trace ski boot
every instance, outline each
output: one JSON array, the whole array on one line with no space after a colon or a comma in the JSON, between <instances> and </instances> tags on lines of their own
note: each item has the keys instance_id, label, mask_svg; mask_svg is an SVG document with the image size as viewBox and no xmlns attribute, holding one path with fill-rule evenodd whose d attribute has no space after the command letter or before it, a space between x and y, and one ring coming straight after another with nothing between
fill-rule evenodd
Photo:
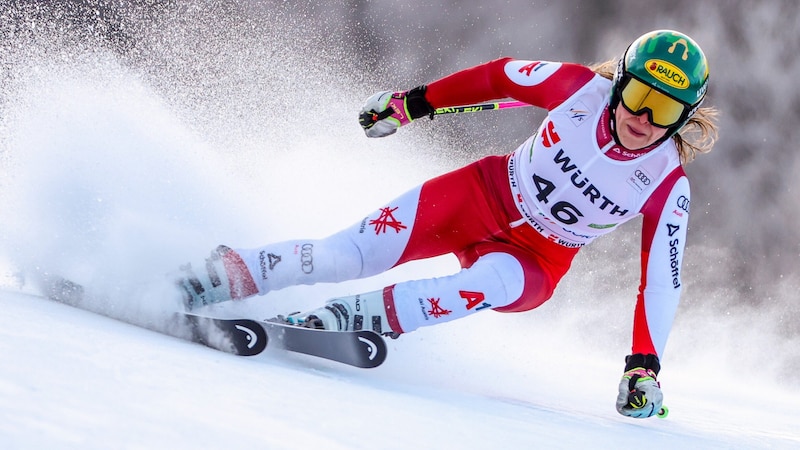
<instances>
[{"instance_id":1,"label":"ski boot","mask_svg":"<svg viewBox=\"0 0 800 450\"><path fill-rule=\"evenodd\" d=\"M210 304L236 299L241 299L258 294L258 288L242 258L235 251L221 244L211 254L202 267L195 268L189 263L179 267L179 273L172 276L181 291L185 307L189 310Z\"/></svg>"},{"instance_id":2,"label":"ski boot","mask_svg":"<svg viewBox=\"0 0 800 450\"><path fill-rule=\"evenodd\" d=\"M304 313L292 313L286 317L278 316L286 323L317 329L332 331L358 331L364 329L368 329L385 336L396 338L400 335L401 331L392 329L387 318L387 305L384 301L383 290L333 299L326 302L324 306Z\"/></svg>"}]
</instances>

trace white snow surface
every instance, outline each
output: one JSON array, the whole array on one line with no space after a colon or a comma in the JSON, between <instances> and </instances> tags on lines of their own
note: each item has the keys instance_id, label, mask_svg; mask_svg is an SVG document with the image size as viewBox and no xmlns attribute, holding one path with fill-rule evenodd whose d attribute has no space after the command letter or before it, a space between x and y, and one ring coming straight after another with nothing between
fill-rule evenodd
<instances>
[{"instance_id":1,"label":"white snow surface","mask_svg":"<svg viewBox=\"0 0 800 450\"><path fill-rule=\"evenodd\" d=\"M233 356L33 296L4 292L0 297L0 349L2 372L0 379L0 440L4 449L217 448L435 449L620 448L643 445L649 448L796 448L800 443L796 394L788 396L767 381L757 386L711 379L707 374L673 369L664 389L672 413L666 419L631 420L618 415L613 406L619 365L590 357L568 358L556 350L525 352L532 344L521 337L518 324L506 325L487 315L485 323L474 321L459 332L454 328L423 330L389 343L389 360L377 369L357 369L311 358L269 351L256 357Z\"/></svg>"},{"instance_id":2,"label":"white snow surface","mask_svg":"<svg viewBox=\"0 0 800 450\"><path fill-rule=\"evenodd\" d=\"M447 156L457 150L426 140L429 129L403 130L384 140L366 140L353 118L367 89L330 95L328 84L297 93L287 107L306 107L324 95L331 114L311 123L283 115L256 128L229 132L212 143L135 75L96 54L88 63L31 65L36 70L16 76L15 100L7 98L0 198L3 221L0 225L0 449L218 449L241 448L399 449L660 448L800 448L800 392L772 367L758 362L779 358L781 341L768 336L765 319L745 314L723 317L679 313L659 378L671 413L667 419L632 420L614 410L618 381L629 349L635 282L619 288L619 299L593 295L593 285L619 282L601 271L620 267L595 254L600 262L576 261L575 275L568 275L552 300L534 312L507 315L488 312L455 322L419 330L388 342L390 356L380 368L364 370L303 356L269 351L254 358L236 357L41 298L16 275L19 271L44 271L64 275L105 296L102 309L134 321L175 310L178 300L163 285L163 275L186 261L203 257L219 243L245 248L292 237L320 237L354 223L378 205L430 177L465 163ZM213 314L263 318L316 306L331 296L375 289L400 280L451 273L458 268L451 256L413 264L367 280L289 289L210 310ZM626 266L637 268L635 245Z\"/></svg>"}]
</instances>

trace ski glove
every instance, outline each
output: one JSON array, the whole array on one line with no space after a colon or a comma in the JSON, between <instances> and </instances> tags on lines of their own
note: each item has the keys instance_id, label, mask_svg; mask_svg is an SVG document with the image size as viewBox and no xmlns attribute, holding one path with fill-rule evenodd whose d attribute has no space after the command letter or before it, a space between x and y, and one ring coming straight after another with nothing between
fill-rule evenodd
<instances>
[{"instance_id":1,"label":"ski glove","mask_svg":"<svg viewBox=\"0 0 800 450\"><path fill-rule=\"evenodd\" d=\"M625 371L619 385L619 393L616 403L617 411L623 415L636 418L646 418L660 413L663 401L663 395L656 377L660 369L660 364L657 355L632 354L626 357Z\"/></svg>"},{"instance_id":2,"label":"ski glove","mask_svg":"<svg viewBox=\"0 0 800 450\"><path fill-rule=\"evenodd\" d=\"M359 122L368 137L384 137L395 133L398 128L409 123L415 119L428 115L432 120L434 110L425 98L426 86L423 85L405 92L394 92L386 91L377 93L368 98L359 115Z\"/></svg>"}]
</instances>

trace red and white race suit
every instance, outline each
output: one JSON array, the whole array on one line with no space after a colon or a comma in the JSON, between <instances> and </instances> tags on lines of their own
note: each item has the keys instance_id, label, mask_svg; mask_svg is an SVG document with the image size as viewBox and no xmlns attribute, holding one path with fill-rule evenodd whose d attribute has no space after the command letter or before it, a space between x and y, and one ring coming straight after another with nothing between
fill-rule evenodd
<instances>
[{"instance_id":1,"label":"red and white race suit","mask_svg":"<svg viewBox=\"0 0 800 450\"><path fill-rule=\"evenodd\" d=\"M383 290L392 330L402 332L459 318L487 308L503 312L527 311L547 301L581 247L641 214L643 218L641 257L641 280L635 313L632 353L662 354L682 291L680 273L689 213L689 185L673 140L633 152L616 144L610 130L609 102L611 82L582 65L503 58L452 74L429 84L425 96L434 109L511 98L547 109L548 115L535 134L507 156L489 156L462 168L430 180L387 203L356 224L325 239L288 241L254 249L238 249L256 282L260 294L291 285L341 281L375 275L405 262L450 253L456 254L463 268L460 272L446 277L400 282Z\"/></svg>"}]
</instances>

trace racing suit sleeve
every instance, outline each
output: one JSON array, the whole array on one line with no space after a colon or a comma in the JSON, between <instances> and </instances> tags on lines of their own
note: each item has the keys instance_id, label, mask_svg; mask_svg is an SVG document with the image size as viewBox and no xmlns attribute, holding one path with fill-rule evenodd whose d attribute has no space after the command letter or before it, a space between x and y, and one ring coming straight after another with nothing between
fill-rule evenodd
<instances>
[{"instance_id":1,"label":"racing suit sleeve","mask_svg":"<svg viewBox=\"0 0 800 450\"><path fill-rule=\"evenodd\" d=\"M641 256L642 274L634 315L632 353L651 354L662 356L678 305L682 288L681 269L688 224L690 191L689 184L682 167L676 167L656 189L642 209L643 219Z\"/></svg>"},{"instance_id":2,"label":"racing suit sleeve","mask_svg":"<svg viewBox=\"0 0 800 450\"><path fill-rule=\"evenodd\" d=\"M586 66L569 63L517 60L505 57L462 70L427 84L426 98L433 108L465 105L507 98L511 98L550 110L563 102L595 76L594 72Z\"/></svg>"}]
</instances>

